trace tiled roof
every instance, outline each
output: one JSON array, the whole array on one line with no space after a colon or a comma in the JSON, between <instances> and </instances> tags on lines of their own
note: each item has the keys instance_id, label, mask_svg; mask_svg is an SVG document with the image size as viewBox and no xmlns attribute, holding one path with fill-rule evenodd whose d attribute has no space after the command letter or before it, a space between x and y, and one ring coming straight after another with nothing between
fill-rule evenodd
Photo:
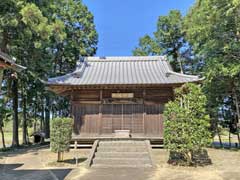
<instances>
[{"instance_id":1,"label":"tiled roof","mask_svg":"<svg viewBox=\"0 0 240 180\"><path fill-rule=\"evenodd\" d=\"M11 68L17 71L22 71L20 70L26 69L26 67L16 64L15 62L11 57L4 53L0 51L0 61L2 61L5 65L6 63L7 67Z\"/></svg>"},{"instance_id":2,"label":"tiled roof","mask_svg":"<svg viewBox=\"0 0 240 180\"><path fill-rule=\"evenodd\" d=\"M176 84L190 82L196 82L201 80L198 76L194 76L173 72L171 66L167 61L165 56L132 56L128 57L88 57L84 58L78 62L77 69L72 73L57 77L48 79L47 85L77 85L81 86L88 85L112 85L129 84L133 85L144 84Z\"/></svg>"}]
</instances>

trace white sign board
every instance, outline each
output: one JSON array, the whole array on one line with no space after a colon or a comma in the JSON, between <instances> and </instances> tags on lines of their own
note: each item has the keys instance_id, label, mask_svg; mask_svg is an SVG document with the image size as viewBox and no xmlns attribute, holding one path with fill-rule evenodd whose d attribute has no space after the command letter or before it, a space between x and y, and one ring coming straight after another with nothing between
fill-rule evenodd
<instances>
[{"instance_id":1,"label":"white sign board","mask_svg":"<svg viewBox=\"0 0 240 180\"><path fill-rule=\"evenodd\" d=\"M112 98L134 98L134 93L112 93Z\"/></svg>"}]
</instances>

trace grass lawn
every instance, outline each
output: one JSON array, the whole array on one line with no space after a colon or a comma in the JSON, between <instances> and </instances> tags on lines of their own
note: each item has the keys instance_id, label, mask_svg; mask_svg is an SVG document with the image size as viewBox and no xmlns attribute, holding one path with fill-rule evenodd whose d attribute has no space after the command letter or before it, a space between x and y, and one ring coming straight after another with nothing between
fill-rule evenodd
<instances>
[{"instance_id":1,"label":"grass lawn","mask_svg":"<svg viewBox=\"0 0 240 180\"><path fill-rule=\"evenodd\" d=\"M5 138L5 142L7 146L10 146L12 142L12 133L11 129L12 129L10 126L10 122L7 127L6 126L4 130L5 134L4 132ZM221 135L222 141L222 142L227 144L229 141L228 137L228 133L226 132ZM237 136L232 134L231 142L234 143L238 143L238 141ZM22 130L23 129L19 128L19 143L22 144ZM215 136L214 139L215 142L219 142L218 136ZM33 129L31 128L28 129L29 134L31 134L33 131ZM1 137L0 138L0 148L2 148L2 144ZM30 140L31 142L31 137Z\"/></svg>"},{"instance_id":2,"label":"grass lawn","mask_svg":"<svg viewBox=\"0 0 240 180\"><path fill-rule=\"evenodd\" d=\"M5 124L4 129L5 143L7 147L11 146L12 142L12 122L9 122ZM19 143L22 144L22 130L23 129L19 128ZM28 132L29 136L33 131L33 128L28 128ZM0 134L0 148L2 148L2 138Z\"/></svg>"}]
</instances>

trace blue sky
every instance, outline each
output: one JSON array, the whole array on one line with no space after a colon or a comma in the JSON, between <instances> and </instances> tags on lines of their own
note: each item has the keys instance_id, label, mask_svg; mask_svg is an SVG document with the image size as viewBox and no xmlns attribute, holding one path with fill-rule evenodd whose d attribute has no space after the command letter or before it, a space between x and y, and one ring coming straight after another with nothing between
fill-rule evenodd
<instances>
[{"instance_id":1,"label":"blue sky","mask_svg":"<svg viewBox=\"0 0 240 180\"><path fill-rule=\"evenodd\" d=\"M167 15L170 10L175 9L179 9L182 13L184 15L193 4L195 0L83 0L83 3L88 6L89 10L93 13L97 31L99 36L98 48L96 56L121 56L132 55L132 50L137 46L139 38L146 34L152 34L156 29L156 25L158 16L163 15Z\"/></svg>"}]
</instances>

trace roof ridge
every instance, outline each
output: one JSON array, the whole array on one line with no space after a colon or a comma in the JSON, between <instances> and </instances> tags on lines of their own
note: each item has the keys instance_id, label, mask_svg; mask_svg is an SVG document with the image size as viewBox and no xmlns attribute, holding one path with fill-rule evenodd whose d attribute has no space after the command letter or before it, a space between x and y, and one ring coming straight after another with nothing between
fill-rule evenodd
<instances>
[{"instance_id":1,"label":"roof ridge","mask_svg":"<svg viewBox=\"0 0 240 180\"><path fill-rule=\"evenodd\" d=\"M166 56L107 56L105 57L84 57L84 60L90 62L117 62L115 61L120 62L125 61L129 62L138 61L164 61L166 60Z\"/></svg>"}]
</instances>

